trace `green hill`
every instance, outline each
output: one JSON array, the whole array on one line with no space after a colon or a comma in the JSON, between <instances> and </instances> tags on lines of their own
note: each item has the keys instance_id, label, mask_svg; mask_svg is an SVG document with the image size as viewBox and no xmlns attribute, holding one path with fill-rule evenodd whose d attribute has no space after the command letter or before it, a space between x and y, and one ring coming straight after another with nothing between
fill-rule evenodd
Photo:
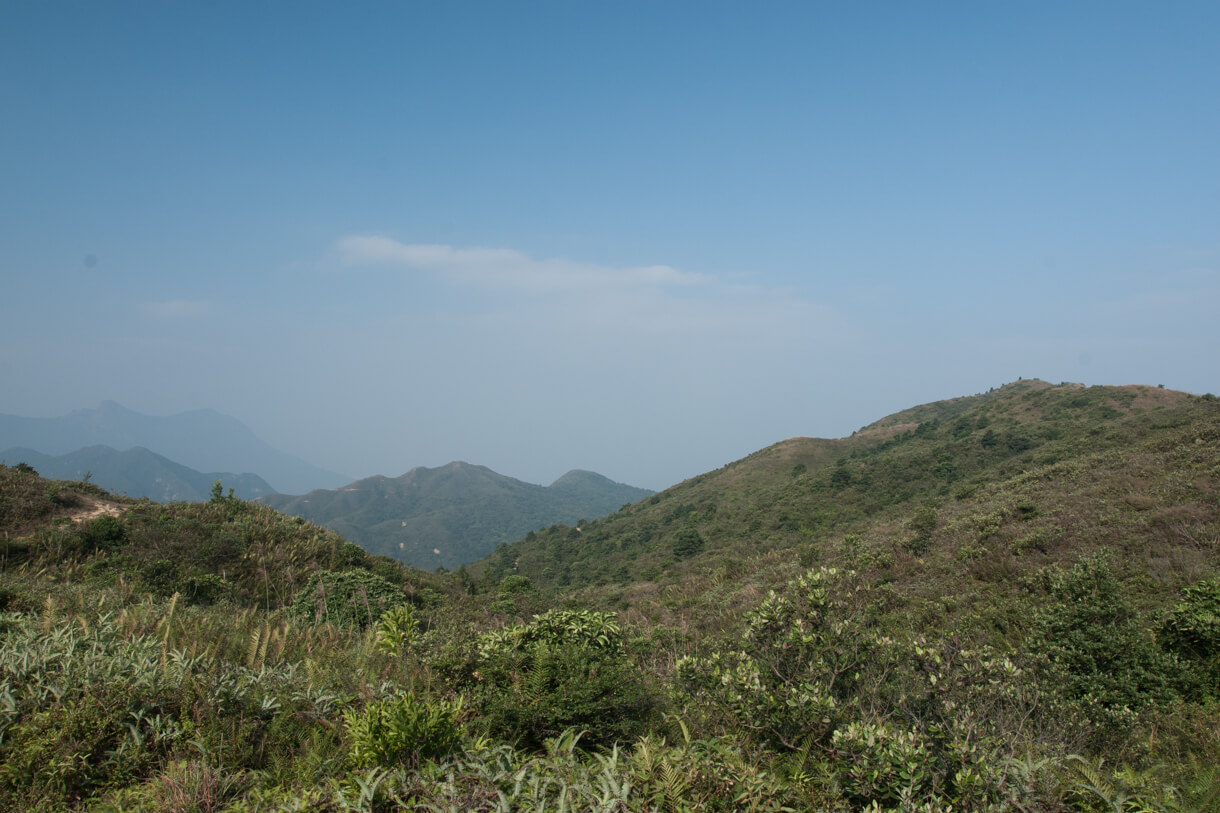
<instances>
[{"instance_id":1,"label":"green hill","mask_svg":"<svg viewBox=\"0 0 1220 813\"><path fill-rule=\"evenodd\" d=\"M538 530L455 573L428 573L375 555L300 517L215 492L206 503L161 504L115 497L91 483L45 480L28 466L0 467L0 809L64 811L208 810L213 811L567 810L660 811L1220 811L1220 401L1151 387L1089 387L1021 380L987 393L914 407L835 440L792 438L597 519ZM551 487L581 492L597 477L576 472ZM470 467L455 474L496 483L498 475Z\"/></svg>"},{"instance_id":2,"label":"green hill","mask_svg":"<svg viewBox=\"0 0 1220 813\"><path fill-rule=\"evenodd\" d=\"M1093 387L1022 380L985 394L916 407L867 425L846 439L792 438L687 481L584 527L553 526L505 547L470 570L497 579L510 572L525 575L541 588L608 587L619 593L632 586L674 581L709 569L731 575L754 570L760 561L787 557L834 564L845 562L844 538L857 538L846 546L895 570L977 562L973 569L1038 565L1103 544L1144 537L1163 512L1182 512L1169 482L1179 477L1183 454L1211 452L1193 441L1207 436L1217 413L1217 401L1150 387ZM1130 495L1103 494L1080 479L1081 470L1109 471L1115 484L1132 482ZM1106 540L1100 539L1090 517L1115 513L1114 503L1125 497L1142 506L1114 518ZM1140 479L1112 469L1115 456L1138 463L1146 472ZM1206 522L1190 532L1207 534ZM1193 503L1208 506L1206 493Z\"/></svg>"},{"instance_id":3,"label":"green hill","mask_svg":"<svg viewBox=\"0 0 1220 813\"><path fill-rule=\"evenodd\" d=\"M556 523L603 516L625 504L647 497L652 492L613 482L592 472L572 471L548 487L527 483L499 474L485 467L459 462L436 468L418 467L395 479L379 476L357 481L341 489L311 492L303 496L271 495L261 499L264 503L286 513L300 516L337 531L373 553L390 556L427 570L441 566L451 570L489 554L500 543L515 540L532 530Z\"/></svg>"}]
</instances>

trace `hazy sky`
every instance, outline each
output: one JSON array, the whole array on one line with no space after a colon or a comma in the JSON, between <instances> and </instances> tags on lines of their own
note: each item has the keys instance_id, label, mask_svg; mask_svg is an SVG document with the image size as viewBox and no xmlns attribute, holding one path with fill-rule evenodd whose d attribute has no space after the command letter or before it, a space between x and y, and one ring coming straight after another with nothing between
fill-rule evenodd
<instances>
[{"instance_id":1,"label":"hazy sky","mask_svg":"<svg viewBox=\"0 0 1220 813\"><path fill-rule=\"evenodd\" d=\"M542 484L584 467L635 485L661 488L793 435L841 436L896 410L1025 377L1220 392L1220 2L1213 2L485 2L0 2L0 412L49 417L111 399L150 415L210 407L240 419L273 445L354 477L464 460Z\"/></svg>"}]
</instances>

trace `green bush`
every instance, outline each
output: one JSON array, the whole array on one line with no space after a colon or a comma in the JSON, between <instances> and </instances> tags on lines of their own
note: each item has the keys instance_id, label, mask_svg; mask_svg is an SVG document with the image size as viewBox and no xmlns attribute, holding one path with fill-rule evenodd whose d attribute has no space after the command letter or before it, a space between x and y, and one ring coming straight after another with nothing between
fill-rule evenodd
<instances>
[{"instance_id":1,"label":"green bush","mask_svg":"<svg viewBox=\"0 0 1220 813\"><path fill-rule=\"evenodd\" d=\"M232 599L234 593L233 586L226 580L215 574L206 574L199 576L192 576L182 581L181 593L188 603L200 605L209 605Z\"/></svg>"},{"instance_id":2,"label":"green bush","mask_svg":"<svg viewBox=\"0 0 1220 813\"><path fill-rule=\"evenodd\" d=\"M1112 555L1106 550L1092 556L1082 557L1067 571L1053 570L1046 575L1047 602L1035 613L1028 645L1031 652L1042 659L1052 685L1057 685L1067 698L1102 713L1097 722L1102 722L1106 711L1137 710L1150 704L1169 704L1179 699L1177 688L1182 678L1182 669L1176 657L1159 649L1132 601L1126 596L1112 564Z\"/></svg>"},{"instance_id":3,"label":"green bush","mask_svg":"<svg viewBox=\"0 0 1220 813\"><path fill-rule=\"evenodd\" d=\"M709 658L684 658L678 662L676 672L680 685L702 708L720 716L728 727L741 727L770 745L797 751L809 742L824 742L834 728L841 700L853 694L865 664L874 656L878 643L865 617L866 604L855 572L822 567L791 581L783 593L773 591L747 618L742 650L715 653Z\"/></svg>"},{"instance_id":4,"label":"green bush","mask_svg":"<svg viewBox=\"0 0 1220 813\"><path fill-rule=\"evenodd\" d=\"M103 515L84 524L77 530L83 552L90 553L117 547L126 541L126 531L122 522L117 516Z\"/></svg>"},{"instance_id":5,"label":"green bush","mask_svg":"<svg viewBox=\"0 0 1220 813\"><path fill-rule=\"evenodd\" d=\"M408 691L386 699L373 701L359 711L350 711L344 714L352 762L361 767L417 766L421 761L446 757L459 745L462 731L458 721L462 710L462 700L432 701L421 699Z\"/></svg>"},{"instance_id":6,"label":"green bush","mask_svg":"<svg viewBox=\"0 0 1220 813\"><path fill-rule=\"evenodd\" d=\"M704 550L706 542L695 528L687 526L676 535L672 548L674 556L679 559L691 558Z\"/></svg>"},{"instance_id":7,"label":"green bush","mask_svg":"<svg viewBox=\"0 0 1220 813\"><path fill-rule=\"evenodd\" d=\"M292 613L306 622L331 624L365 629L374 623L389 609L407 603L408 599L402 589L376 574L366 570L347 570L343 571L321 571L313 575L306 586L295 598L292 605Z\"/></svg>"},{"instance_id":8,"label":"green bush","mask_svg":"<svg viewBox=\"0 0 1220 813\"><path fill-rule=\"evenodd\" d=\"M929 769L932 757L927 746L915 732L876 722L853 722L833 732L831 741L837 757L846 769L839 773L843 791L853 802L863 805L873 801L892 803L899 802L903 796L916 797L923 792L931 777Z\"/></svg>"},{"instance_id":9,"label":"green bush","mask_svg":"<svg viewBox=\"0 0 1220 813\"><path fill-rule=\"evenodd\" d=\"M575 640L557 644L535 643L522 648L499 652L483 660L479 668L478 708L490 733L533 750L570 727L587 732L581 743L587 746L606 745L630 740L644 733L659 703L643 683L635 666L620 652L597 649Z\"/></svg>"},{"instance_id":10,"label":"green bush","mask_svg":"<svg viewBox=\"0 0 1220 813\"><path fill-rule=\"evenodd\" d=\"M403 604L384 612L377 623L375 636L377 649L392 656L399 656L408 651L416 642L417 624L411 605Z\"/></svg>"},{"instance_id":11,"label":"green bush","mask_svg":"<svg viewBox=\"0 0 1220 813\"><path fill-rule=\"evenodd\" d=\"M147 563L142 566L140 572L140 580L145 590L159 596L167 597L178 591L180 576L178 565L173 561L165 559L159 559Z\"/></svg>"},{"instance_id":12,"label":"green bush","mask_svg":"<svg viewBox=\"0 0 1220 813\"><path fill-rule=\"evenodd\" d=\"M1220 698L1220 578L1195 583L1183 591L1184 599L1171 610L1162 623L1159 633L1163 648L1181 658L1187 667L1191 683L1190 694L1194 699Z\"/></svg>"},{"instance_id":13,"label":"green bush","mask_svg":"<svg viewBox=\"0 0 1220 813\"><path fill-rule=\"evenodd\" d=\"M629 739L643 733L658 703L623 650L621 632L613 613L553 610L527 623L480 636L476 695L485 725L494 733L532 748L574 726L588 732L582 743L601 745Z\"/></svg>"},{"instance_id":14,"label":"green bush","mask_svg":"<svg viewBox=\"0 0 1220 813\"><path fill-rule=\"evenodd\" d=\"M1200 660L1210 659L1220 655L1220 579L1212 579L1189 586L1183 591L1184 599L1170 612L1162 625L1161 636L1166 647L1188 658Z\"/></svg>"}]
</instances>

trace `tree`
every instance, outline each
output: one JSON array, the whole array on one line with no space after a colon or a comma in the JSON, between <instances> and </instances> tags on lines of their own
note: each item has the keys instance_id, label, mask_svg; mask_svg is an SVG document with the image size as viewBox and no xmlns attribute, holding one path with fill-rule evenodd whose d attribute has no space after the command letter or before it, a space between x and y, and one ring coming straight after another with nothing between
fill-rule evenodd
<instances>
[{"instance_id":1,"label":"tree","mask_svg":"<svg viewBox=\"0 0 1220 813\"><path fill-rule=\"evenodd\" d=\"M687 526L680 531L675 538L672 549L675 556L679 559L688 559L703 551L706 544L704 539L693 526Z\"/></svg>"}]
</instances>

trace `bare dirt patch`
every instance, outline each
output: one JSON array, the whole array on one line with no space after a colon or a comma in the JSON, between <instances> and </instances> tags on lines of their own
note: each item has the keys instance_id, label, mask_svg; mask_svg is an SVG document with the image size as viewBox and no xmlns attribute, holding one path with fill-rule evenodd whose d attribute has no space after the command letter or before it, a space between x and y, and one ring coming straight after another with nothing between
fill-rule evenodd
<instances>
[{"instance_id":1,"label":"bare dirt patch","mask_svg":"<svg viewBox=\"0 0 1220 813\"><path fill-rule=\"evenodd\" d=\"M119 516L126 507L110 501L89 497L80 497L81 505L68 516L74 523L86 522L102 516Z\"/></svg>"}]
</instances>

